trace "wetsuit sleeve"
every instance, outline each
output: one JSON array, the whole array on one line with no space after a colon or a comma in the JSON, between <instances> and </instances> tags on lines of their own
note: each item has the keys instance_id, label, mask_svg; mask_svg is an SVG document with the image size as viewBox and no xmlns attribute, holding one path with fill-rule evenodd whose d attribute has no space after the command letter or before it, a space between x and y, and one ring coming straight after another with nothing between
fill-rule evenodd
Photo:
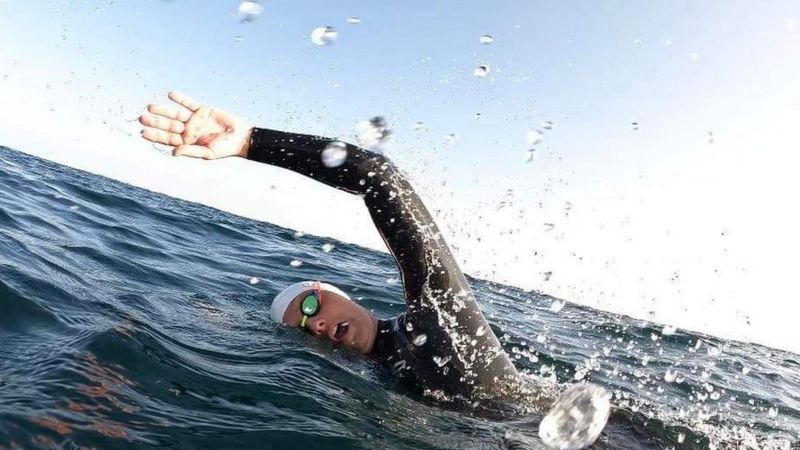
<instances>
[{"instance_id":1,"label":"wetsuit sleeve","mask_svg":"<svg viewBox=\"0 0 800 450\"><path fill-rule=\"evenodd\" d=\"M251 137L248 159L284 168L309 177L336 188L361 196L364 200L375 225L397 263L402 275L407 303L412 306L419 302L426 277L433 268L427 266L426 252L440 262L448 262L440 265L440 271L449 270L448 278L461 279L466 283L448 248L444 243L431 216L403 174L386 156L346 143L347 156L343 164L336 167L326 167L322 160L323 151L333 141L327 138L258 128L253 128Z\"/></svg>"}]
</instances>

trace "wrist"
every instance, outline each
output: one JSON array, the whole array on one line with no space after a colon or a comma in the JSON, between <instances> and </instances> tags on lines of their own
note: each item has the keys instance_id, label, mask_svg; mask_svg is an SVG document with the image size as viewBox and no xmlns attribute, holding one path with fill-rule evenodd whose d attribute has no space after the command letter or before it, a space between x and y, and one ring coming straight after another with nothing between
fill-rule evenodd
<instances>
[{"instance_id":1,"label":"wrist","mask_svg":"<svg viewBox=\"0 0 800 450\"><path fill-rule=\"evenodd\" d=\"M247 159L250 151L253 134L254 127L248 125L244 134L242 146L239 152L238 156L242 157Z\"/></svg>"}]
</instances>

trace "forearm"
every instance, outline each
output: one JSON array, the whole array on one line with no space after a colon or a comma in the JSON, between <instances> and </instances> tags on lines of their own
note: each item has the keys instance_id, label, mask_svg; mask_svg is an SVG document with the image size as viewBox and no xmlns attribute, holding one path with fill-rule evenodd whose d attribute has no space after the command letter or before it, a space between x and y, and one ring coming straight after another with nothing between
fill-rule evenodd
<instances>
[{"instance_id":1,"label":"forearm","mask_svg":"<svg viewBox=\"0 0 800 450\"><path fill-rule=\"evenodd\" d=\"M401 272L408 302L412 304L421 300L424 286L433 270L440 272L435 278L436 289L444 291L450 288L461 290L469 289L465 279L431 216L407 179L389 160L382 155L348 144L346 161L337 167L326 167L322 161L322 153L333 140L314 136L253 128L247 155L249 159L288 169L334 187L362 196L376 227L396 261Z\"/></svg>"},{"instance_id":2,"label":"forearm","mask_svg":"<svg viewBox=\"0 0 800 450\"><path fill-rule=\"evenodd\" d=\"M284 132L260 128L252 128L246 153L248 159L284 168L350 193L365 195L380 183L381 176L390 165L389 161L381 155L350 144L346 144L347 155L343 163L335 167L327 167L323 162L323 151L334 140L315 136Z\"/></svg>"}]
</instances>

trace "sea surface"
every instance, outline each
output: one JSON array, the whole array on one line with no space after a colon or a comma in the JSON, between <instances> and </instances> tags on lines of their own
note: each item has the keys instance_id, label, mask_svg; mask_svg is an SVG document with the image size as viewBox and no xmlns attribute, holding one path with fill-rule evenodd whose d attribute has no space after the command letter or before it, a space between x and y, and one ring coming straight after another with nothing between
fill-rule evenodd
<instances>
[{"instance_id":1,"label":"sea surface","mask_svg":"<svg viewBox=\"0 0 800 450\"><path fill-rule=\"evenodd\" d=\"M389 255L231 215L215 209L167 197L0 147L0 448L64 448L455 449L545 448L537 438L538 424L546 410L529 409L503 418L456 410L402 390L377 362L359 357L269 321L268 308L272 296L285 285L304 279L321 279L337 284L381 318L400 313L404 307L397 269ZM614 411L604 432L592 448L615 449L800 449L800 355L756 345L726 340L565 303L551 297L476 279L469 279L486 314L519 369L528 373L527 379L553 395L572 384L591 380L613 392ZM322 245L336 245L327 253Z\"/></svg>"}]
</instances>

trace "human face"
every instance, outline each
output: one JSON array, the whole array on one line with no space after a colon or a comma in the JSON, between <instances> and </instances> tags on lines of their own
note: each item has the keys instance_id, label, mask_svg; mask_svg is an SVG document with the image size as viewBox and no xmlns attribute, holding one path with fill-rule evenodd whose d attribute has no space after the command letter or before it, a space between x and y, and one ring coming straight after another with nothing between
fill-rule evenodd
<instances>
[{"instance_id":1,"label":"human face","mask_svg":"<svg viewBox=\"0 0 800 450\"><path fill-rule=\"evenodd\" d=\"M371 352L377 332L377 321L366 309L349 299L335 292L329 291L323 287L319 292L319 308L317 314L306 319L304 329L312 335L324 338L363 354L367 354ZM316 290L312 289L302 293L294 298L284 314L283 323L295 327L299 327L303 317L301 306L302 301L308 296L313 294Z\"/></svg>"}]
</instances>

